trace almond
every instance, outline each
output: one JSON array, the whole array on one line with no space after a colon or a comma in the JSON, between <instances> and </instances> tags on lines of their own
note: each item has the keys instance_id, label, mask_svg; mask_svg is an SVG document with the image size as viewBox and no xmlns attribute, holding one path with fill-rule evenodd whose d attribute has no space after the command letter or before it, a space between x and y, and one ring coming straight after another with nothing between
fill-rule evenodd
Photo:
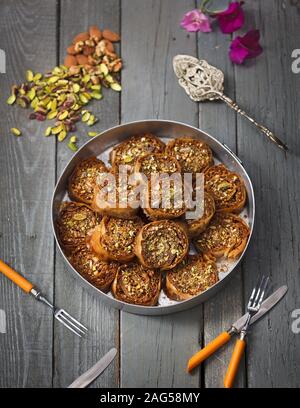
<instances>
[{"instance_id":1,"label":"almond","mask_svg":"<svg viewBox=\"0 0 300 408\"><path fill-rule=\"evenodd\" d=\"M114 51L114 47L111 41L109 40L103 40L105 43L105 47L108 51L113 53Z\"/></svg>"},{"instance_id":2,"label":"almond","mask_svg":"<svg viewBox=\"0 0 300 408\"><path fill-rule=\"evenodd\" d=\"M100 29L96 26L91 26L89 29L89 33L90 37L94 39L97 43L98 42L102 39L102 33Z\"/></svg>"},{"instance_id":3,"label":"almond","mask_svg":"<svg viewBox=\"0 0 300 408\"><path fill-rule=\"evenodd\" d=\"M67 55L65 58L64 62L64 66L68 67L69 69L72 66L77 65L77 60L75 56L71 55Z\"/></svg>"},{"instance_id":4,"label":"almond","mask_svg":"<svg viewBox=\"0 0 300 408\"><path fill-rule=\"evenodd\" d=\"M120 41L120 36L116 33L110 30L106 29L104 29L102 34L103 34L104 39L108 40L112 42L116 42Z\"/></svg>"},{"instance_id":5,"label":"almond","mask_svg":"<svg viewBox=\"0 0 300 408\"><path fill-rule=\"evenodd\" d=\"M96 59L91 56L93 55L89 55L88 58L88 64L93 65L97 65L97 61Z\"/></svg>"},{"instance_id":6,"label":"almond","mask_svg":"<svg viewBox=\"0 0 300 408\"><path fill-rule=\"evenodd\" d=\"M74 44L80 41L85 41L89 39L89 33L86 32L82 32L75 36L73 40L73 44Z\"/></svg>"},{"instance_id":7,"label":"almond","mask_svg":"<svg viewBox=\"0 0 300 408\"><path fill-rule=\"evenodd\" d=\"M67 49L67 53L70 55L76 55L77 52L76 51L74 47L74 45L70 45Z\"/></svg>"},{"instance_id":8,"label":"almond","mask_svg":"<svg viewBox=\"0 0 300 408\"><path fill-rule=\"evenodd\" d=\"M83 54L86 56L92 55L94 53L95 49L94 47L91 47L87 45L84 45L83 50Z\"/></svg>"},{"instance_id":9,"label":"almond","mask_svg":"<svg viewBox=\"0 0 300 408\"><path fill-rule=\"evenodd\" d=\"M79 65L83 65L88 64L88 60L87 56L80 54L79 54L76 56L77 62Z\"/></svg>"}]
</instances>

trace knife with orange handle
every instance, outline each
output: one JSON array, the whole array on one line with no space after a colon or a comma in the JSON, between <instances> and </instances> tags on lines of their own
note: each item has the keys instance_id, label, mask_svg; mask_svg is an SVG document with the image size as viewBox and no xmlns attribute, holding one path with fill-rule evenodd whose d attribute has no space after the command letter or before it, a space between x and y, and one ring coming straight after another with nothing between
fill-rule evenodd
<instances>
[{"instance_id":1,"label":"knife with orange handle","mask_svg":"<svg viewBox=\"0 0 300 408\"><path fill-rule=\"evenodd\" d=\"M232 335L241 333L242 329L244 328L248 318L248 313L246 313L234 323L232 325L228 330L223 332L217 337L189 359L187 367L187 371L190 372L224 345L231 339ZM249 323L251 325L263 316L279 302L285 295L288 289L286 285L283 285L267 298L262 303L259 311L252 316ZM229 365L225 378L226 382L224 380L224 386L229 389L232 386L234 378L236 374L239 363L244 351L245 345L245 339L239 339L235 348L232 361Z\"/></svg>"}]
</instances>

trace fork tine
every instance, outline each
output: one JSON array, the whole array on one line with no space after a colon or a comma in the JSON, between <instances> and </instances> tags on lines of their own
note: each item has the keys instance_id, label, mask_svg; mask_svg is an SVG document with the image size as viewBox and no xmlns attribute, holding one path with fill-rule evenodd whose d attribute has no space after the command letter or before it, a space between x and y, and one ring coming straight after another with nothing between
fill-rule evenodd
<instances>
[{"instance_id":1,"label":"fork tine","mask_svg":"<svg viewBox=\"0 0 300 408\"><path fill-rule=\"evenodd\" d=\"M256 292L255 298L252 305L254 307L257 303L260 295L261 289L263 285L265 278L265 276L263 276L260 281L259 285Z\"/></svg>"},{"instance_id":2,"label":"fork tine","mask_svg":"<svg viewBox=\"0 0 300 408\"><path fill-rule=\"evenodd\" d=\"M63 309L62 308L62 313L65 315L77 325L81 327L85 330L88 331L88 328L87 328L72 316Z\"/></svg>"},{"instance_id":3,"label":"fork tine","mask_svg":"<svg viewBox=\"0 0 300 408\"><path fill-rule=\"evenodd\" d=\"M86 332L84 331L69 319L68 318L68 317L64 315L63 311L64 310L60 311L59 315L61 319L62 319L77 330L79 332L83 334L86 334Z\"/></svg>"},{"instance_id":4,"label":"fork tine","mask_svg":"<svg viewBox=\"0 0 300 408\"><path fill-rule=\"evenodd\" d=\"M262 291L260 298L258 302L258 305L257 305L259 308L263 300L266 290L268 284L270 280L270 279L268 276L265 280Z\"/></svg>"},{"instance_id":5,"label":"fork tine","mask_svg":"<svg viewBox=\"0 0 300 408\"><path fill-rule=\"evenodd\" d=\"M75 334L80 337L82 337L81 334L76 331L63 320L61 319L60 315L55 315L55 318L61 323Z\"/></svg>"}]
</instances>

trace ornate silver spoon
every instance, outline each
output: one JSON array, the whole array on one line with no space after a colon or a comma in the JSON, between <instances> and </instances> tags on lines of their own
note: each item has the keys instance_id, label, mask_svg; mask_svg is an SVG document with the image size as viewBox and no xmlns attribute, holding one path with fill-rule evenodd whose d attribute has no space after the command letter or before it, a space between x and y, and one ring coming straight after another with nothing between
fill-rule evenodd
<instances>
[{"instance_id":1,"label":"ornate silver spoon","mask_svg":"<svg viewBox=\"0 0 300 408\"><path fill-rule=\"evenodd\" d=\"M224 76L223 72L215 67L210 65L204 60L199 60L194 57L186 55L176 55L173 60L173 68L175 73L178 78L180 84L192 100L199 102L207 100L211 101L216 100L221 100L252 123L265 135L280 148L286 151L287 147L284 143L267 128L257 122L245 112L230 98L223 93L224 87Z\"/></svg>"}]
</instances>

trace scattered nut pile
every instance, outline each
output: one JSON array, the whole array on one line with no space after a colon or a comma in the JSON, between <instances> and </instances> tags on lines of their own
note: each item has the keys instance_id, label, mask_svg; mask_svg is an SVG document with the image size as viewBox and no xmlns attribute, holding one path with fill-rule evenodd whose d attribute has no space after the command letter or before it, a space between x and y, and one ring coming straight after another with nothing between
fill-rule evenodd
<instances>
[{"instance_id":1,"label":"scattered nut pile","mask_svg":"<svg viewBox=\"0 0 300 408\"><path fill-rule=\"evenodd\" d=\"M66 139L69 133L76 131L76 122L81 121L92 127L98 120L89 110L83 108L93 99L102 100L102 86L113 89L115 91L121 91L121 86L118 80L118 73L122 67L122 61L115 52L113 43L120 41L119 35L107 29L102 31L97 26L90 26L89 31L78 34L73 40L72 44L67 49L64 65L57 66L52 71L45 74L37 73L28 70L26 74L26 82L18 86L13 84L11 96L6 100L9 105L17 104L23 108L32 108L33 112L29 114L29 119L38 121L55 120L54 124L46 129L45 136L55 135L60 142ZM73 135L69 138L68 146L73 152L77 150L77 137ZM11 131L15 136L19 136L23 133L17 128L12 128ZM97 132L87 132L90 137L96 136Z\"/></svg>"}]
</instances>

